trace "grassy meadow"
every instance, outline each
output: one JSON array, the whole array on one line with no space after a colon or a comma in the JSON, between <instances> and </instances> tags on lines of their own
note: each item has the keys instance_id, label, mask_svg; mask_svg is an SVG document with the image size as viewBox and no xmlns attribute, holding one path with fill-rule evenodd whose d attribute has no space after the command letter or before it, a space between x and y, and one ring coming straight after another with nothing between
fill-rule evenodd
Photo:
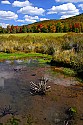
<instances>
[{"instance_id":1,"label":"grassy meadow","mask_svg":"<svg viewBox=\"0 0 83 125\"><path fill-rule=\"evenodd\" d=\"M9 37L11 35L19 37L24 37L28 36L28 35L32 37L33 35L33 37L37 36L38 37L56 37L65 35L67 33L18 33L14 34L0 34L0 36L4 36Z\"/></svg>"},{"instance_id":2,"label":"grassy meadow","mask_svg":"<svg viewBox=\"0 0 83 125\"><path fill-rule=\"evenodd\" d=\"M83 34L81 33L67 33L69 34L63 33L24 33L20 34L1 34L0 37L0 60L9 59L14 59L31 57L37 57L41 56L47 58L49 58L48 54L49 56L50 54L51 64L54 65L66 67L73 68L78 74L78 75L82 76L83 74Z\"/></svg>"}]
</instances>

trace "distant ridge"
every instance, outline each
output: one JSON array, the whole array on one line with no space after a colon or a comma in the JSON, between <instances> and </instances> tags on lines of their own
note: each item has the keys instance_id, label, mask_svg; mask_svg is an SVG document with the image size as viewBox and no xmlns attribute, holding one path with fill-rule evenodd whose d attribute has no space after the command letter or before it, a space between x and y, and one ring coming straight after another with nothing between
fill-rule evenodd
<instances>
[{"instance_id":1,"label":"distant ridge","mask_svg":"<svg viewBox=\"0 0 83 125\"><path fill-rule=\"evenodd\" d=\"M75 16L69 18L56 20L57 19L50 20L46 20L38 22L34 22L36 23L20 26L8 25L6 29L5 29L1 27L0 32L1 33L41 33L39 32L44 33L64 33L71 32L80 33L82 32L83 34L83 12L82 14Z\"/></svg>"},{"instance_id":2,"label":"distant ridge","mask_svg":"<svg viewBox=\"0 0 83 125\"><path fill-rule=\"evenodd\" d=\"M51 23L55 23L59 22L64 23L77 23L75 22L79 23L77 22L83 23L83 12L82 14L71 17L65 19L61 19L57 20L56 19L48 20L41 21L33 23L34 24L29 24L29 26L34 25L42 24L46 24L46 25Z\"/></svg>"}]
</instances>

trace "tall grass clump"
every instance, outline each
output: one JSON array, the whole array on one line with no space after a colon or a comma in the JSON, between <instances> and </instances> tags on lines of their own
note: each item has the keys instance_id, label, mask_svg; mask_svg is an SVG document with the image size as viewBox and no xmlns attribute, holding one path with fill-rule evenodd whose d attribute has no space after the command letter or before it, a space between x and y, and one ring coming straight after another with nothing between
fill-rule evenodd
<instances>
[{"instance_id":1,"label":"tall grass clump","mask_svg":"<svg viewBox=\"0 0 83 125\"><path fill-rule=\"evenodd\" d=\"M21 37L12 35L7 36L9 37L5 36L0 36L0 44L1 42L0 47L0 52L9 53L18 52L20 52L18 51L27 53L34 52L46 54L52 55L54 53L55 49L55 37L51 38L50 39L49 34L47 38L40 36L33 36L29 35Z\"/></svg>"},{"instance_id":2,"label":"tall grass clump","mask_svg":"<svg viewBox=\"0 0 83 125\"><path fill-rule=\"evenodd\" d=\"M68 34L62 37L63 41L60 46L61 50L60 48L59 51L55 53L51 62L53 64L60 66L68 67L72 68L76 71L78 76L82 77L83 75L83 34Z\"/></svg>"}]
</instances>

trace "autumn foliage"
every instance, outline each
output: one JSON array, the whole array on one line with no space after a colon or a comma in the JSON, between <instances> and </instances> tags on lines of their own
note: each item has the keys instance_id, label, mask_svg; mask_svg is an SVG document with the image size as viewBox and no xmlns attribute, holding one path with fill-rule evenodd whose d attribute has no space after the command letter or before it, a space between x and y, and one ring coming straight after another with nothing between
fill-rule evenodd
<instances>
[{"instance_id":1,"label":"autumn foliage","mask_svg":"<svg viewBox=\"0 0 83 125\"><path fill-rule=\"evenodd\" d=\"M40 32L43 33L41 32L46 33L57 33L61 32L59 33L66 32L77 32L75 33L83 32L83 14L80 14L80 15L72 17L66 19L58 20L49 20L38 22L32 24L20 26L8 25L7 28L2 28L0 25L0 33L30 33L28 32L33 33L38 33Z\"/></svg>"}]
</instances>

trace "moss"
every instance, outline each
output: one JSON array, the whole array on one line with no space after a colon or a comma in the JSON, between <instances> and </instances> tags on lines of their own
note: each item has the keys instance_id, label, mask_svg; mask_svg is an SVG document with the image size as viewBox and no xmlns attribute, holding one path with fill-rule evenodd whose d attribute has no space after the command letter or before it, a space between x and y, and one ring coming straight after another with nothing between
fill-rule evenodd
<instances>
[{"instance_id":1,"label":"moss","mask_svg":"<svg viewBox=\"0 0 83 125\"><path fill-rule=\"evenodd\" d=\"M0 53L0 60L10 60L19 59L22 58L20 59L25 58L34 57L38 57L45 58L49 60L51 59L51 56L46 54L36 53L26 53L21 52L17 53L9 53L11 54L7 53L9 54L5 53ZM47 61L43 59L41 59L38 61L45 62Z\"/></svg>"},{"instance_id":2,"label":"moss","mask_svg":"<svg viewBox=\"0 0 83 125\"><path fill-rule=\"evenodd\" d=\"M72 107L70 109L71 112L76 113L77 113L77 112L76 108Z\"/></svg>"},{"instance_id":3,"label":"moss","mask_svg":"<svg viewBox=\"0 0 83 125\"><path fill-rule=\"evenodd\" d=\"M73 70L69 68L63 68L63 71L64 75L73 76L77 75L75 74L77 73Z\"/></svg>"},{"instance_id":4,"label":"moss","mask_svg":"<svg viewBox=\"0 0 83 125\"><path fill-rule=\"evenodd\" d=\"M20 121L20 119L18 119L13 116L11 116L13 117L9 119L5 125L19 125Z\"/></svg>"}]
</instances>

